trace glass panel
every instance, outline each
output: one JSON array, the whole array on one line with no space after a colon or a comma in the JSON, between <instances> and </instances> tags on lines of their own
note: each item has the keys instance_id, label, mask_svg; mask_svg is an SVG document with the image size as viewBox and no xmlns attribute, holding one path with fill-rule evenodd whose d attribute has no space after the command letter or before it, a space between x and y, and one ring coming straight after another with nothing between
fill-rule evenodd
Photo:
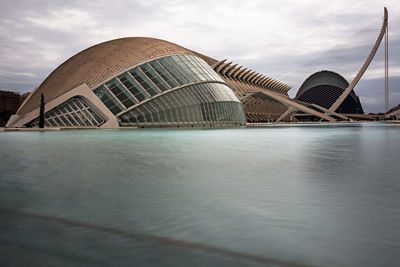
<instances>
[{"instance_id":1,"label":"glass panel","mask_svg":"<svg viewBox=\"0 0 400 267\"><path fill-rule=\"evenodd\" d=\"M193 85L179 89L153 99L130 111L119 116L122 125L131 125L147 123L155 125L172 124L185 124L220 123L244 123L244 113L240 103L236 97L232 97L229 93L231 89L224 85L217 83L207 83L209 84Z\"/></svg>"},{"instance_id":2,"label":"glass panel","mask_svg":"<svg viewBox=\"0 0 400 267\"><path fill-rule=\"evenodd\" d=\"M122 113L123 107L133 107L136 103L141 102L164 91L194 82L215 80L223 81L205 61L197 56L186 54L179 54L158 59L145 63L122 74L94 90L94 92L105 105L115 114ZM190 90L178 89L179 93L172 91L165 94L136 107L128 112L120 114L121 123L150 123L154 124L167 123L202 123L198 120L213 122L219 122L227 116L221 116L226 112L225 107L239 110L239 115L234 112L233 118L241 118L240 109L226 103L219 104L220 101L235 101L240 105L233 91L224 84L216 83L191 85ZM93 114L81 111L78 117L81 121L87 124L96 120ZM70 107L81 110L85 103L77 100Z\"/></svg>"},{"instance_id":3,"label":"glass panel","mask_svg":"<svg viewBox=\"0 0 400 267\"><path fill-rule=\"evenodd\" d=\"M145 122L147 123L151 123L152 121L151 113L144 107L146 106L142 106L140 109L140 111L144 114Z\"/></svg>"},{"instance_id":4,"label":"glass panel","mask_svg":"<svg viewBox=\"0 0 400 267\"><path fill-rule=\"evenodd\" d=\"M178 55L182 62L184 62L194 74L198 79L205 81L210 79L204 75L204 72L200 66L191 58L187 55Z\"/></svg>"},{"instance_id":5,"label":"glass panel","mask_svg":"<svg viewBox=\"0 0 400 267\"><path fill-rule=\"evenodd\" d=\"M103 123L104 121L101 117L96 114L93 110L90 109L88 110L92 116L97 122L99 124Z\"/></svg>"},{"instance_id":6,"label":"glass panel","mask_svg":"<svg viewBox=\"0 0 400 267\"><path fill-rule=\"evenodd\" d=\"M168 58L162 58L157 61L168 71L168 72L180 85L187 84L188 82L188 80L184 79L184 74L183 74L179 72L171 65L167 59ZM175 66L178 68L181 68L176 64L175 62Z\"/></svg>"},{"instance_id":7,"label":"glass panel","mask_svg":"<svg viewBox=\"0 0 400 267\"><path fill-rule=\"evenodd\" d=\"M196 61L199 64L197 65L202 67L201 70L208 74L210 80L214 80L223 82L223 80L208 64L202 59L198 57L190 55L189 57L190 57Z\"/></svg>"},{"instance_id":8,"label":"glass panel","mask_svg":"<svg viewBox=\"0 0 400 267\"><path fill-rule=\"evenodd\" d=\"M68 104L72 107L73 111L74 109L75 111L80 110L78 106L76 105L75 105L74 101L68 101Z\"/></svg>"},{"instance_id":9,"label":"glass panel","mask_svg":"<svg viewBox=\"0 0 400 267\"><path fill-rule=\"evenodd\" d=\"M48 125L55 126L65 127L66 126L97 126L105 121L93 111L85 104L83 100L76 98L71 98L45 114L46 120ZM88 110L94 114L99 121L98 122L89 114ZM38 120L37 118L32 124L33 125L37 124Z\"/></svg>"},{"instance_id":10,"label":"glass panel","mask_svg":"<svg viewBox=\"0 0 400 267\"><path fill-rule=\"evenodd\" d=\"M83 122L76 113L73 113L71 114L73 117L77 122L79 126L85 126L85 124Z\"/></svg>"},{"instance_id":11,"label":"glass panel","mask_svg":"<svg viewBox=\"0 0 400 267\"><path fill-rule=\"evenodd\" d=\"M69 103L65 103L64 106L66 108L68 112L72 112L72 108L67 104Z\"/></svg>"},{"instance_id":12,"label":"glass panel","mask_svg":"<svg viewBox=\"0 0 400 267\"><path fill-rule=\"evenodd\" d=\"M126 89L115 79L112 80L106 83L106 85L111 91L121 102L127 108L135 104L136 102L126 91Z\"/></svg>"},{"instance_id":13,"label":"glass panel","mask_svg":"<svg viewBox=\"0 0 400 267\"><path fill-rule=\"evenodd\" d=\"M132 78L126 73L125 73L117 77L120 79L120 80L130 92L134 95L136 99L140 102L148 98L149 98L147 94L143 92L139 85L138 85L136 81L132 80Z\"/></svg>"},{"instance_id":14,"label":"glass panel","mask_svg":"<svg viewBox=\"0 0 400 267\"><path fill-rule=\"evenodd\" d=\"M179 73L183 75L183 77L191 83L197 81L199 81L199 79L197 79L187 66L176 56L171 56L173 57L166 58L166 59Z\"/></svg>"},{"instance_id":15,"label":"glass panel","mask_svg":"<svg viewBox=\"0 0 400 267\"><path fill-rule=\"evenodd\" d=\"M60 118L64 123L66 126L72 126L72 123L71 125L70 121L67 120L64 116L60 116Z\"/></svg>"},{"instance_id":16,"label":"glass panel","mask_svg":"<svg viewBox=\"0 0 400 267\"><path fill-rule=\"evenodd\" d=\"M78 111L76 112L79 118L83 121L86 126L92 126L92 124L90 122L84 115L81 111Z\"/></svg>"},{"instance_id":17,"label":"glass panel","mask_svg":"<svg viewBox=\"0 0 400 267\"><path fill-rule=\"evenodd\" d=\"M148 64L144 64L139 67L146 76L152 81L155 86L157 86L160 91L165 91L169 89L168 85L150 68Z\"/></svg>"},{"instance_id":18,"label":"glass panel","mask_svg":"<svg viewBox=\"0 0 400 267\"><path fill-rule=\"evenodd\" d=\"M123 110L121 106L118 102L107 90L104 86L100 86L94 90L94 92L105 105L113 114L116 114Z\"/></svg>"},{"instance_id":19,"label":"glass panel","mask_svg":"<svg viewBox=\"0 0 400 267\"><path fill-rule=\"evenodd\" d=\"M55 122L51 119L48 119L48 123L52 126L54 127L57 126Z\"/></svg>"},{"instance_id":20,"label":"glass panel","mask_svg":"<svg viewBox=\"0 0 400 267\"><path fill-rule=\"evenodd\" d=\"M78 99L74 99L74 103L78 106L79 109L83 109L84 107L84 106L80 100Z\"/></svg>"},{"instance_id":21,"label":"glass panel","mask_svg":"<svg viewBox=\"0 0 400 267\"><path fill-rule=\"evenodd\" d=\"M185 66L191 71L189 73L193 76L196 81L206 81L207 79L206 77L202 75L203 71L200 72L200 69L197 68L197 64L195 64L194 60L190 59L187 55L177 55L177 59L178 57L180 61L180 65Z\"/></svg>"},{"instance_id":22,"label":"glass panel","mask_svg":"<svg viewBox=\"0 0 400 267\"><path fill-rule=\"evenodd\" d=\"M137 109L137 121L140 123L144 123L145 121L145 119L144 114L139 110L141 109Z\"/></svg>"},{"instance_id":23,"label":"glass panel","mask_svg":"<svg viewBox=\"0 0 400 267\"><path fill-rule=\"evenodd\" d=\"M97 122L95 118L91 115L90 114L87 110L84 110L82 111L83 113L86 117L89 122L92 126L97 126L103 122Z\"/></svg>"},{"instance_id":24,"label":"glass panel","mask_svg":"<svg viewBox=\"0 0 400 267\"><path fill-rule=\"evenodd\" d=\"M136 68L130 71L129 71L132 75L147 92L152 96L153 96L159 93L158 91L145 76Z\"/></svg>"},{"instance_id":25,"label":"glass panel","mask_svg":"<svg viewBox=\"0 0 400 267\"><path fill-rule=\"evenodd\" d=\"M78 125L74 119L69 115L71 114L65 114L66 118L71 122L73 126L78 126Z\"/></svg>"},{"instance_id":26,"label":"glass panel","mask_svg":"<svg viewBox=\"0 0 400 267\"><path fill-rule=\"evenodd\" d=\"M61 113L59 109L60 108L56 108L55 110L54 108L54 113L58 115L61 115Z\"/></svg>"},{"instance_id":27,"label":"glass panel","mask_svg":"<svg viewBox=\"0 0 400 267\"><path fill-rule=\"evenodd\" d=\"M159 62L155 60L149 63L151 66L164 81L168 83L168 85L172 88L174 88L178 86L178 83L174 80L172 76L165 71L159 63Z\"/></svg>"},{"instance_id":28,"label":"glass panel","mask_svg":"<svg viewBox=\"0 0 400 267\"><path fill-rule=\"evenodd\" d=\"M54 117L54 119L58 126L64 126L64 125L60 119L56 117Z\"/></svg>"},{"instance_id":29,"label":"glass panel","mask_svg":"<svg viewBox=\"0 0 400 267\"><path fill-rule=\"evenodd\" d=\"M88 106L83 100L79 100L80 103L86 108L88 108Z\"/></svg>"}]
</instances>

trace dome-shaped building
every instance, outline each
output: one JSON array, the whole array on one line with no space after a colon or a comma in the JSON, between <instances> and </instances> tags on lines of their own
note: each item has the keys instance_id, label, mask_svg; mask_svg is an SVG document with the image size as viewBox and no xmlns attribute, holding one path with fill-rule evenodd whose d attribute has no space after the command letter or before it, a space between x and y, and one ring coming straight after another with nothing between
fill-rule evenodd
<instances>
[{"instance_id":1,"label":"dome-shaped building","mask_svg":"<svg viewBox=\"0 0 400 267\"><path fill-rule=\"evenodd\" d=\"M300 101L319 105L324 108L329 109L349 85L345 78L339 74L332 71L324 70L315 73L308 77L303 83L297 93L295 99ZM343 102L336 110L337 113L358 114L364 113L359 99L353 90L351 92Z\"/></svg>"},{"instance_id":2,"label":"dome-shaped building","mask_svg":"<svg viewBox=\"0 0 400 267\"><path fill-rule=\"evenodd\" d=\"M8 122L7 127L33 127L38 125L41 94L45 101L45 126L50 127L110 127L131 126L148 127L209 125L220 126L245 124L245 116L242 104L227 83L206 63L207 57L200 58L199 54L175 44L162 40L151 38L136 37L113 40L96 45L75 55L55 69L31 95L26 99L17 112Z\"/></svg>"}]
</instances>

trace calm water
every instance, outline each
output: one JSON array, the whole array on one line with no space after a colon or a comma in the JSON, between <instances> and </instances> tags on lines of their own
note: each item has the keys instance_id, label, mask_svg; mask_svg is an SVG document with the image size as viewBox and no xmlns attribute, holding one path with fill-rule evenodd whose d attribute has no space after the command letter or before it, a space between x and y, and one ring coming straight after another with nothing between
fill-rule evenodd
<instances>
[{"instance_id":1,"label":"calm water","mask_svg":"<svg viewBox=\"0 0 400 267\"><path fill-rule=\"evenodd\" d=\"M120 130L92 130L49 132L8 132L0 134L0 266L262 266L266 265L367 266L398 266L400 259L400 126L372 123L335 126L269 127L230 129Z\"/></svg>"}]
</instances>

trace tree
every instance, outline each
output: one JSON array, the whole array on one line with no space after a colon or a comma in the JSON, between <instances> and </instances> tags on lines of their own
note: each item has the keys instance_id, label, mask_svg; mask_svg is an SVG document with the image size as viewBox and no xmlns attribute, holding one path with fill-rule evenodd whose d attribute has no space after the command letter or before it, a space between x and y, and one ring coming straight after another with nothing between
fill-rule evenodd
<instances>
[{"instance_id":1,"label":"tree","mask_svg":"<svg viewBox=\"0 0 400 267\"><path fill-rule=\"evenodd\" d=\"M44 110L45 106L43 92L41 95L40 109L39 122L39 128L44 128Z\"/></svg>"}]
</instances>

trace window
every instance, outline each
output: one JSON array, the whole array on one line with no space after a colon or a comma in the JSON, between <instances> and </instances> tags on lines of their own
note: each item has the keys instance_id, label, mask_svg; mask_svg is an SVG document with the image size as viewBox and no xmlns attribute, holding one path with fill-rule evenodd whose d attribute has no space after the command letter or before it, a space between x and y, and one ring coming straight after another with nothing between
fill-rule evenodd
<instances>
[{"instance_id":1,"label":"window","mask_svg":"<svg viewBox=\"0 0 400 267\"><path fill-rule=\"evenodd\" d=\"M119 76L118 75L119 80L123 83L128 90L133 94L136 99L140 102L148 98L148 95L144 92L142 90L135 80L134 82L131 77L126 73Z\"/></svg>"},{"instance_id":2,"label":"window","mask_svg":"<svg viewBox=\"0 0 400 267\"><path fill-rule=\"evenodd\" d=\"M123 110L121 106L118 102L107 90L104 86L101 86L94 90L95 93L105 105L112 113L116 114Z\"/></svg>"},{"instance_id":3,"label":"window","mask_svg":"<svg viewBox=\"0 0 400 267\"><path fill-rule=\"evenodd\" d=\"M132 98L126 90L116 79L114 79L106 83L106 87L119 99L124 106L128 108L129 107L135 104L136 101Z\"/></svg>"},{"instance_id":4,"label":"window","mask_svg":"<svg viewBox=\"0 0 400 267\"><path fill-rule=\"evenodd\" d=\"M158 94L158 89L157 91L154 87L142 73L136 68L130 71L130 72L132 75L138 82L149 94L149 95L153 96L157 94Z\"/></svg>"}]
</instances>

